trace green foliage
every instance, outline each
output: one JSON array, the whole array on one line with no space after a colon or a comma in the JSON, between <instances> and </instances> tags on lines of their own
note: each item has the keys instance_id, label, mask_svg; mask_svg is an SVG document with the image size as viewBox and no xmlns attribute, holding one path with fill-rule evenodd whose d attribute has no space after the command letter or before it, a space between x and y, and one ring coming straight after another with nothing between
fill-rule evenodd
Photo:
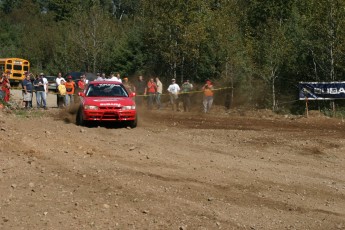
<instances>
[{"instance_id":1,"label":"green foliage","mask_svg":"<svg viewBox=\"0 0 345 230\"><path fill-rule=\"evenodd\" d=\"M0 5L0 57L16 56L29 59L34 72L43 71L49 74L72 71L106 72L117 71L131 75L160 75L163 81L174 76L180 82L187 77L197 84L209 78L219 85L233 86L235 104L250 104L259 107L272 106L280 111L289 108L295 111L303 110L303 103L281 103L295 100L297 95L297 85L299 81L323 81L342 80L345 73L345 33L343 29L345 22L345 2L340 0L283 1L279 0L231 0L227 1L199 0L190 1L180 0L10 0L1 0ZM328 108L327 103L319 106Z\"/></svg>"}]
</instances>

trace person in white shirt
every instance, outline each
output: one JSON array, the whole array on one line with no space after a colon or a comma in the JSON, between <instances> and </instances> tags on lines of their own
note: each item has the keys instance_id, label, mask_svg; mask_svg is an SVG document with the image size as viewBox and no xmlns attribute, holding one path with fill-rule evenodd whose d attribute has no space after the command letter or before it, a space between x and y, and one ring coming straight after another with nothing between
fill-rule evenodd
<instances>
[{"instance_id":1,"label":"person in white shirt","mask_svg":"<svg viewBox=\"0 0 345 230\"><path fill-rule=\"evenodd\" d=\"M48 82L47 77L46 79L44 73L40 73L41 78L42 76L43 84L44 88L45 98L47 98L48 90ZM41 105L43 102L43 98L41 98Z\"/></svg>"},{"instance_id":2,"label":"person in white shirt","mask_svg":"<svg viewBox=\"0 0 345 230\"><path fill-rule=\"evenodd\" d=\"M56 86L57 84L56 88L57 87L61 84L61 80L62 80L66 81L64 80L66 79L62 78L62 74L63 73L59 72L57 77L56 80Z\"/></svg>"},{"instance_id":3,"label":"person in white shirt","mask_svg":"<svg viewBox=\"0 0 345 230\"><path fill-rule=\"evenodd\" d=\"M110 78L106 80L110 81L114 81L121 82L122 84L122 80L117 77L116 77L114 73L111 73L110 76Z\"/></svg>"},{"instance_id":4,"label":"person in white shirt","mask_svg":"<svg viewBox=\"0 0 345 230\"><path fill-rule=\"evenodd\" d=\"M40 73L40 76L42 76L43 84L44 84L44 88L46 95L48 92L48 82L47 77L46 79L44 73Z\"/></svg>"},{"instance_id":5,"label":"person in white shirt","mask_svg":"<svg viewBox=\"0 0 345 230\"><path fill-rule=\"evenodd\" d=\"M175 79L172 79L172 83L169 86L167 90L169 92L170 98L170 102L172 106L172 110L175 111L179 111L179 105L178 96L180 89L179 85L177 84Z\"/></svg>"},{"instance_id":6,"label":"person in white shirt","mask_svg":"<svg viewBox=\"0 0 345 230\"><path fill-rule=\"evenodd\" d=\"M121 82L122 84L122 80L119 72L117 72L115 76L116 76L120 83ZM123 76L128 78L128 75L126 74Z\"/></svg>"},{"instance_id":7,"label":"person in white shirt","mask_svg":"<svg viewBox=\"0 0 345 230\"><path fill-rule=\"evenodd\" d=\"M114 73L111 73L110 76L111 77L106 80L111 81L115 81L122 82L120 81L119 80L117 77L116 78Z\"/></svg>"},{"instance_id":8,"label":"person in white shirt","mask_svg":"<svg viewBox=\"0 0 345 230\"><path fill-rule=\"evenodd\" d=\"M101 77L100 73L97 73L97 76L96 81L102 81L105 80Z\"/></svg>"}]
</instances>

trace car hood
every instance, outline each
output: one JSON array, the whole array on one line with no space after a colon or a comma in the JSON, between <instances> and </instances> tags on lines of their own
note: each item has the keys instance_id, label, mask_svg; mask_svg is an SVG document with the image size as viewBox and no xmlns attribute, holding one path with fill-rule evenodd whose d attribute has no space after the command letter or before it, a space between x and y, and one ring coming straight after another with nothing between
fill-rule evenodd
<instances>
[{"instance_id":1,"label":"car hood","mask_svg":"<svg viewBox=\"0 0 345 230\"><path fill-rule=\"evenodd\" d=\"M134 100L133 102L132 98L124 97L83 97L83 99L82 100L84 105L106 106L116 106L114 107L130 106L135 105Z\"/></svg>"}]
</instances>

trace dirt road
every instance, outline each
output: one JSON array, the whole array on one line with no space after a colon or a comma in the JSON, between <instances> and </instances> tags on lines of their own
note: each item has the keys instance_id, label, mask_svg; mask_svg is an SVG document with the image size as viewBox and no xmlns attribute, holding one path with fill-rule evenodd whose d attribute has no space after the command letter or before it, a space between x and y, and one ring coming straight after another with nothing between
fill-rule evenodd
<instances>
[{"instance_id":1,"label":"dirt road","mask_svg":"<svg viewBox=\"0 0 345 230\"><path fill-rule=\"evenodd\" d=\"M59 109L8 112L0 111L0 198L0 229L345 229L345 172L344 151L345 123L341 120L322 117L307 118L275 115L264 111L225 114L216 108L212 114L204 115L196 112L171 114L169 110L147 112L140 111L139 127L132 129L113 127L79 127L69 121L73 121L73 116Z\"/></svg>"}]
</instances>

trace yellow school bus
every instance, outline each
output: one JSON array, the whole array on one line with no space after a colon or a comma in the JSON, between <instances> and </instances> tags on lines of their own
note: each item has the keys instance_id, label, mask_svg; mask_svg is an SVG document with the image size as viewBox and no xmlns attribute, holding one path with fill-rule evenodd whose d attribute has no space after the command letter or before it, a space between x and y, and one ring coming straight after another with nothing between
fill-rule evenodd
<instances>
[{"instance_id":1,"label":"yellow school bus","mask_svg":"<svg viewBox=\"0 0 345 230\"><path fill-rule=\"evenodd\" d=\"M30 64L27 60L19 58L0 58L0 72L10 72L10 83L13 84L19 84L25 77L25 72L29 71L30 69Z\"/></svg>"}]
</instances>

